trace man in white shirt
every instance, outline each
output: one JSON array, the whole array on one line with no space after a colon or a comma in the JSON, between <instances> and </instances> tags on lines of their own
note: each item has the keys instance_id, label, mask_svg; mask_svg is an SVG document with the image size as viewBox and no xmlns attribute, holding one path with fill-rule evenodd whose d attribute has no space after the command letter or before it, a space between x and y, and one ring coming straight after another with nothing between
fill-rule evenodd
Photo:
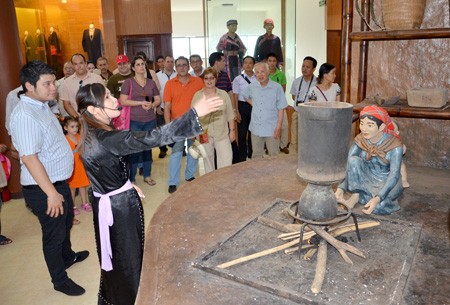
<instances>
[{"instance_id":1,"label":"man in white shirt","mask_svg":"<svg viewBox=\"0 0 450 305\"><path fill-rule=\"evenodd\" d=\"M164 96L164 89L167 81L176 77L177 73L174 69L174 57L170 55L166 55L164 59L164 68L156 74L158 78L159 82L161 86L160 95L162 97ZM164 114L164 103L162 98L161 104L156 110L156 114L157 122L158 127L165 125ZM161 146L160 149L159 158L164 158L167 154L168 149L167 146Z\"/></svg>"},{"instance_id":2,"label":"man in white shirt","mask_svg":"<svg viewBox=\"0 0 450 305\"><path fill-rule=\"evenodd\" d=\"M104 85L104 81L101 76L94 73L88 73L86 61L84 55L77 53L72 56L71 60L75 73L66 79L63 84L61 88L61 92L60 99L63 101L66 112L72 117L77 118L79 114L78 113L78 107L76 101L76 95L80 87L81 87L87 84L100 83Z\"/></svg>"},{"instance_id":3,"label":"man in white shirt","mask_svg":"<svg viewBox=\"0 0 450 305\"><path fill-rule=\"evenodd\" d=\"M242 74L234 79L232 85L234 101L234 109L236 113L236 119L238 131L238 151L237 162L241 162L245 161L252 156L252 151L251 136L248 130L249 128L251 118L252 106L246 102L243 96L244 90L253 82L257 81L255 74L253 70L255 63L255 59L251 56L246 56L243 60L243 70Z\"/></svg>"},{"instance_id":4,"label":"man in white shirt","mask_svg":"<svg viewBox=\"0 0 450 305\"><path fill-rule=\"evenodd\" d=\"M191 55L189 59L190 61L190 65L192 69L189 73L193 76L200 77L205 70L205 69L203 66L203 62L201 57L199 56L201 55L194 54L192 55Z\"/></svg>"},{"instance_id":5,"label":"man in white shirt","mask_svg":"<svg viewBox=\"0 0 450 305\"><path fill-rule=\"evenodd\" d=\"M73 216L73 202L67 179L71 177L73 170L73 153L63 133L61 125L48 106L48 101L55 100L56 91L54 70L41 61L35 60L24 65L20 72L20 79L24 92L11 115L10 128L13 145L17 148L21 162L21 170L20 179L23 195L26 203L37 217L41 226L43 254L50 274L54 289L70 296L76 296L84 294L85 290L69 278L66 271L71 266L86 259L89 255L88 251L73 252L71 245L70 238Z\"/></svg>"},{"instance_id":6,"label":"man in white shirt","mask_svg":"<svg viewBox=\"0 0 450 305\"><path fill-rule=\"evenodd\" d=\"M65 111L64 104L60 97L61 93L61 89L63 84L66 79L75 73L72 63L68 61L64 63L63 69L64 77L63 77L56 81L57 90L58 96L58 103L61 115L64 117L68 116L68 113Z\"/></svg>"},{"instance_id":7,"label":"man in white shirt","mask_svg":"<svg viewBox=\"0 0 450 305\"><path fill-rule=\"evenodd\" d=\"M10 135L10 126L9 128L10 121L10 117L15 107L16 107L20 100L20 95L24 94L23 88L24 87L20 86L9 92L6 98L5 125L6 128L9 135ZM56 100L53 100L48 102L51 112L57 116L61 114L60 111L59 106Z\"/></svg>"},{"instance_id":8,"label":"man in white shirt","mask_svg":"<svg viewBox=\"0 0 450 305\"><path fill-rule=\"evenodd\" d=\"M317 60L312 57L308 56L304 58L302 66L302 76L294 80L292 84L290 92L292 96L294 103L294 110L296 110L292 113L291 134L291 147L298 151L298 103L304 103L307 98L308 93L310 88L316 85L317 80L314 74L315 69L317 65Z\"/></svg>"}]
</instances>

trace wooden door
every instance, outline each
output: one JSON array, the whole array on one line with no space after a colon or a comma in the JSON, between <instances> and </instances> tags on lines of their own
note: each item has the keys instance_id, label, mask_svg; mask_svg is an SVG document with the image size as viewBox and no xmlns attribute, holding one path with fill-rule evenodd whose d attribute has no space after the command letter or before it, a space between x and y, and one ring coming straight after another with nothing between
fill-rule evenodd
<instances>
[{"instance_id":1,"label":"wooden door","mask_svg":"<svg viewBox=\"0 0 450 305\"><path fill-rule=\"evenodd\" d=\"M342 86L341 81L341 45L342 13L342 1L327 1L326 8L326 18L327 40L327 62L333 64L336 68L336 77L335 82ZM316 72L318 72L318 66Z\"/></svg>"},{"instance_id":2,"label":"wooden door","mask_svg":"<svg viewBox=\"0 0 450 305\"><path fill-rule=\"evenodd\" d=\"M125 52L130 59L135 56L138 52L144 52L149 60L153 60L155 57L155 45L154 38L129 38L124 40L124 46Z\"/></svg>"},{"instance_id":3,"label":"wooden door","mask_svg":"<svg viewBox=\"0 0 450 305\"><path fill-rule=\"evenodd\" d=\"M124 53L131 59L137 52L142 51L146 54L148 59L154 61L157 55L172 55L172 38L171 34L152 34L154 35L124 36L118 36L118 41L119 55Z\"/></svg>"}]
</instances>

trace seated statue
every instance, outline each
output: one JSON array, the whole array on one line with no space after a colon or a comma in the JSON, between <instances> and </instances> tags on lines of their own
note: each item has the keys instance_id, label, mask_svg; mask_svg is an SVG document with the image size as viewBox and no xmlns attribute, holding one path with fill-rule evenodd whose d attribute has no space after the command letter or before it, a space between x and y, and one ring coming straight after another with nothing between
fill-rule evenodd
<instances>
[{"instance_id":1,"label":"seated statue","mask_svg":"<svg viewBox=\"0 0 450 305\"><path fill-rule=\"evenodd\" d=\"M395 129L394 125L386 110L377 106L367 106L360 113L360 127L361 133L355 137L354 142L351 147L348 155L347 172L345 180L339 185L335 193L337 201L346 204L350 209L358 202L365 205L362 211L367 214L390 214L401 209L397 201L403 190L401 175L401 169L403 150L403 146ZM345 191L352 193L351 197L346 201L343 196Z\"/></svg>"}]
</instances>

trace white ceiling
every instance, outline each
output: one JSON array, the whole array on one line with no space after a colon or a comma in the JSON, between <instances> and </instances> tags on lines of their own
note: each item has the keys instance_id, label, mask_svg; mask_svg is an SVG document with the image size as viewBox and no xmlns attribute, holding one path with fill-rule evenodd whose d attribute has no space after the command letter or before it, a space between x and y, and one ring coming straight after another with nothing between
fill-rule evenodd
<instances>
[{"instance_id":1,"label":"white ceiling","mask_svg":"<svg viewBox=\"0 0 450 305\"><path fill-rule=\"evenodd\" d=\"M272 6L274 9L280 5L279 1L270 0L207 0L208 5L219 6L223 4L232 4L237 7L237 10L247 11L250 10L258 11L257 7L258 8L264 8L264 11L271 11ZM171 7L172 11L202 11L203 7L203 0L171 0Z\"/></svg>"}]
</instances>

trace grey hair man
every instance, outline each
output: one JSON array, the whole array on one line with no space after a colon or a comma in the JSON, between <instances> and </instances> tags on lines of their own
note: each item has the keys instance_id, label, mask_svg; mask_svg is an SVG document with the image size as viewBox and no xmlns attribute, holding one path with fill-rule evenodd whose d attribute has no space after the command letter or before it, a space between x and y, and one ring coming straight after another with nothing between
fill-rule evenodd
<instances>
[{"instance_id":1,"label":"grey hair man","mask_svg":"<svg viewBox=\"0 0 450 305\"><path fill-rule=\"evenodd\" d=\"M266 145L269 155L275 155L279 153L279 147L284 109L288 106L282 86L275 82L269 79L269 68L267 63L256 63L255 68L256 82L252 82L244 91L243 96L247 102L253 106L249 129L251 133L252 146L253 150L252 158L260 158L264 156L264 145Z\"/></svg>"}]
</instances>

